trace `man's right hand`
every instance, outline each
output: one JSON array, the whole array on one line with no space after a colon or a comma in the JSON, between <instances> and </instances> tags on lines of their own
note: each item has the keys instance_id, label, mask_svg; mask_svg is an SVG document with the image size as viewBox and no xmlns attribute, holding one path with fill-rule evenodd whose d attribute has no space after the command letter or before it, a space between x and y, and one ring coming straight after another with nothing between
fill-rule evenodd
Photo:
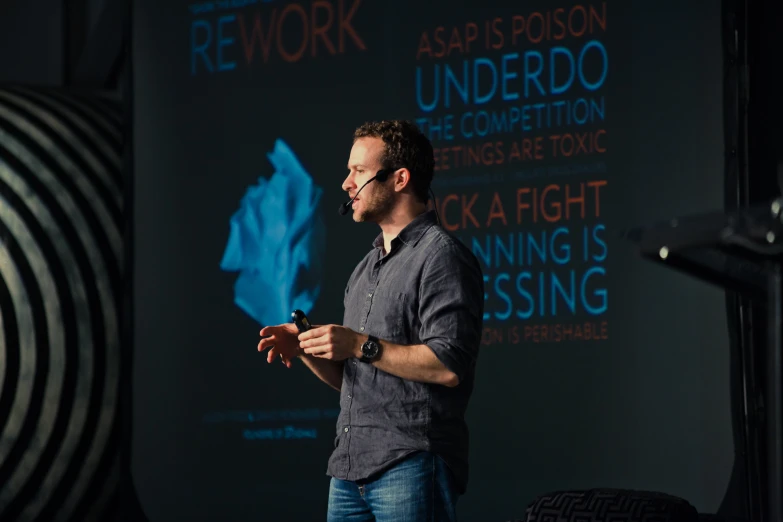
<instances>
[{"instance_id":1,"label":"man's right hand","mask_svg":"<svg viewBox=\"0 0 783 522\"><path fill-rule=\"evenodd\" d=\"M300 350L298 337L299 333L297 328L293 323L271 326L263 328L260 332L261 340L258 345L259 352L269 349L267 357L268 363L272 363L277 357L281 358L283 363L289 368L291 368L293 360L304 352Z\"/></svg>"}]
</instances>

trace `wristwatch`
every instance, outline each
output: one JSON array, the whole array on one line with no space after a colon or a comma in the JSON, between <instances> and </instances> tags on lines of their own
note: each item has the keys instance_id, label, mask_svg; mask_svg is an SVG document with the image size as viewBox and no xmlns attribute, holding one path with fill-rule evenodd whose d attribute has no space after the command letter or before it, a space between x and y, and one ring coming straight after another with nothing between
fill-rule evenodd
<instances>
[{"instance_id":1,"label":"wristwatch","mask_svg":"<svg viewBox=\"0 0 783 522\"><path fill-rule=\"evenodd\" d=\"M362 360L366 362L373 360L378 354L380 350L380 344L378 338L372 336L368 336L368 340L364 342L361 347L362 355Z\"/></svg>"}]
</instances>

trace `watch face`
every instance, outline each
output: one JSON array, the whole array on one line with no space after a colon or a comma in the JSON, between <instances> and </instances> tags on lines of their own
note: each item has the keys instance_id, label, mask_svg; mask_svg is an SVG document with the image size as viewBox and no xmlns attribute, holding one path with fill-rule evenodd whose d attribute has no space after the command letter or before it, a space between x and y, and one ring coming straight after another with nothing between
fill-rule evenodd
<instances>
[{"instance_id":1,"label":"watch face","mask_svg":"<svg viewBox=\"0 0 783 522\"><path fill-rule=\"evenodd\" d=\"M379 350L379 346L375 341L369 340L362 345L362 351L363 355L367 358L371 358L376 356Z\"/></svg>"}]
</instances>

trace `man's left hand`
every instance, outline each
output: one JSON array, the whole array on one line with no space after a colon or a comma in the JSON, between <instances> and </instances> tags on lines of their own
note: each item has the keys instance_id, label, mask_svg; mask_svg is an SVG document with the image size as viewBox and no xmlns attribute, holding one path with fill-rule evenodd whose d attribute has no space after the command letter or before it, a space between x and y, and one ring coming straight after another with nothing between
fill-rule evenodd
<instances>
[{"instance_id":1,"label":"man's left hand","mask_svg":"<svg viewBox=\"0 0 783 522\"><path fill-rule=\"evenodd\" d=\"M339 325L327 325L309 330L299 335L300 346L305 353L317 357L338 361L361 356L361 346L366 336L362 336L350 329Z\"/></svg>"}]
</instances>

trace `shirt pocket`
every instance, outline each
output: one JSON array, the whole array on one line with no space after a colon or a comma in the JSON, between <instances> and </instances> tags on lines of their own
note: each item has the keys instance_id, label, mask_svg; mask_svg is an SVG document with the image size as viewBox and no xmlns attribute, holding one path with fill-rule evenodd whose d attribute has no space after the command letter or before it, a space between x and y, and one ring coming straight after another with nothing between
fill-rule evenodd
<instances>
[{"instance_id":1,"label":"shirt pocket","mask_svg":"<svg viewBox=\"0 0 783 522\"><path fill-rule=\"evenodd\" d=\"M396 292L392 289L376 289L371 296L372 302L367 324L366 333L376 336L380 339L401 344L408 344L409 340L407 334L410 330L410 320L407 308L407 297L404 293Z\"/></svg>"}]
</instances>

